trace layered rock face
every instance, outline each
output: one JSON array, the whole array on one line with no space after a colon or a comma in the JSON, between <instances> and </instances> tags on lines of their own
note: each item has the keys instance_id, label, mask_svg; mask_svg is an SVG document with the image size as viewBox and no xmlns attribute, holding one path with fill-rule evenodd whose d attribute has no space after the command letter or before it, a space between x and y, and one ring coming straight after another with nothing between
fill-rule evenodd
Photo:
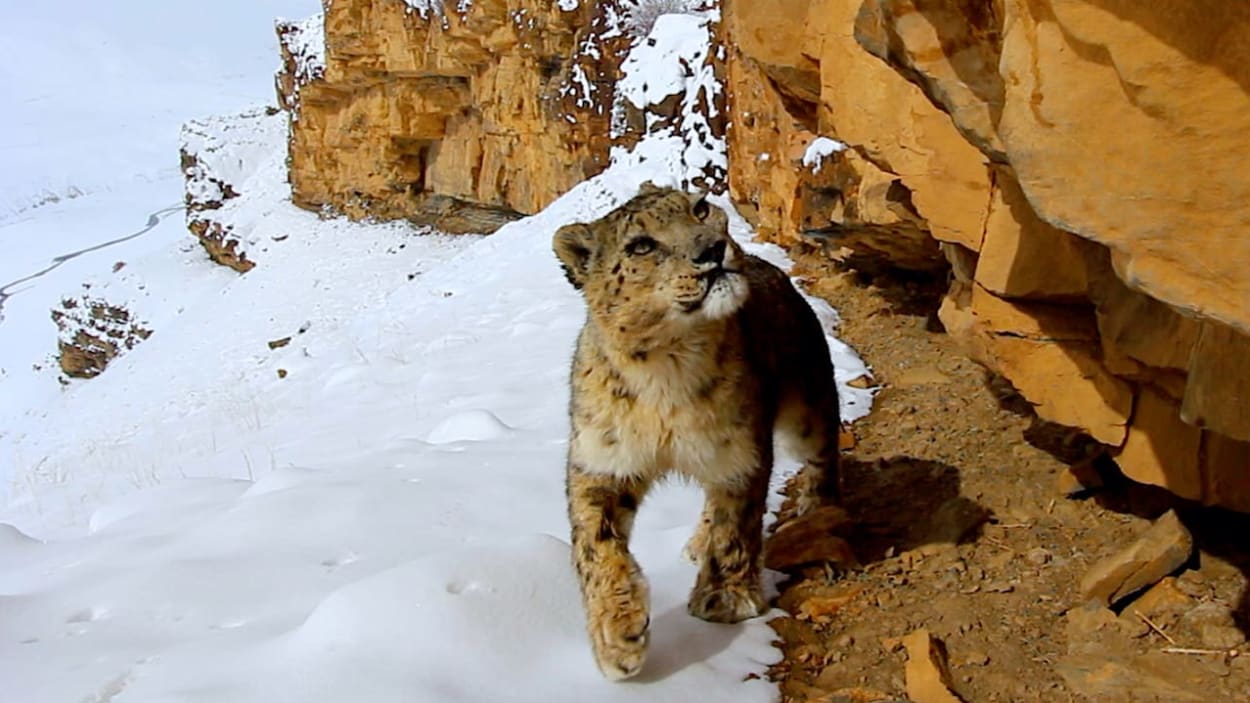
<instances>
[{"instance_id":1,"label":"layered rock face","mask_svg":"<svg viewBox=\"0 0 1250 703\"><path fill-rule=\"evenodd\" d=\"M1147 3L1101 0L727 0L725 4L731 99L730 184L735 198L748 203L763 234L782 243L817 242L838 256L879 258L914 269L926 268L929 238L940 243L953 275L940 318L975 357L1013 382L1043 418L1082 430L1108 446L1127 475L1198 500L1250 511L1250 417L1240 410L1250 396L1250 175L1244 164L1250 153L1250 5L1212 1ZM825 158L825 177L812 177L801 156L818 137L836 138L848 147Z\"/></svg>"},{"instance_id":2,"label":"layered rock face","mask_svg":"<svg viewBox=\"0 0 1250 703\"><path fill-rule=\"evenodd\" d=\"M593 57L574 63L580 43L597 18L592 3L482 0L469 3L407 2L400 0L337 0L326 3L324 18L324 57L318 56L320 21L279 26L286 68L279 77L279 92L292 113L290 176L296 203L309 208L329 207L354 217L402 218L446 206L448 198L525 213L535 213L560 194L604 167L608 154L609 111L601 85L615 78L612 66L594 66ZM444 199L427 205L429 193Z\"/></svg>"}]
</instances>

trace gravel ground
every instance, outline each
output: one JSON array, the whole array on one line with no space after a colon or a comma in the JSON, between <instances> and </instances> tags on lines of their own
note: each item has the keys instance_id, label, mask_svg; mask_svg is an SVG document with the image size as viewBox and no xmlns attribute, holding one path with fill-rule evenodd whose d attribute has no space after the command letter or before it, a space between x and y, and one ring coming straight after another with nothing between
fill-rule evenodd
<instances>
[{"instance_id":1,"label":"gravel ground","mask_svg":"<svg viewBox=\"0 0 1250 703\"><path fill-rule=\"evenodd\" d=\"M863 702L908 699L902 636L923 627L946 645L952 690L966 701L1146 701L1161 700L1244 701L1250 698L1250 652L1245 645L1250 523L1244 517L1173 502L1169 495L1122 480L1091 440L1040 421L1010 385L963 356L936 320L939 285L835 270L816 253L792 252L798 274L843 314L841 335L872 367L880 390L873 414L851 427L853 445L844 456L845 505L852 522L842 533L860 563L798 567L783 586L779 604L791 614L773 621L787 657L771 673L780 683L784 701ZM1125 548L1168 508L1175 508L1200 548L1182 571L1157 589L1148 610L1084 607L1077 585L1093 563ZM1069 499L1071 464L1083 476L1100 476L1103 487ZM1164 649L1202 650L1206 653L1180 653Z\"/></svg>"}]
</instances>

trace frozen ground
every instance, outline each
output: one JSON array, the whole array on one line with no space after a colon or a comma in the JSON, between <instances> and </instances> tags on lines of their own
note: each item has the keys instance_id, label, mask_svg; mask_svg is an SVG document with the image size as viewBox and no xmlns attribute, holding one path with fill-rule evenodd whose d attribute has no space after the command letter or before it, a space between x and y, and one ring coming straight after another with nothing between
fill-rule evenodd
<instances>
[{"instance_id":1,"label":"frozen ground","mask_svg":"<svg viewBox=\"0 0 1250 703\"><path fill-rule=\"evenodd\" d=\"M545 211L485 238L426 235L400 225L366 226L319 218L290 206L281 172L280 115L253 123L270 148L253 151L231 215L260 265L243 277L208 263L172 216L138 239L71 260L38 284L51 301L90 280L93 293L131 304L156 333L97 378L61 389L52 371L13 366L0 379L0 701L50 701L769 701L777 695L771 683L745 679L779 657L763 618L732 627L703 623L684 613L695 569L679 557L701 504L693 488L661 486L642 508L634 542L652 582L653 648L642 678L621 685L604 682L591 660L569 559L563 489L568 363L584 309L550 254L550 234L563 223L597 217L633 194L644 179L670 185L684 178L664 139L643 143L654 158L629 160L575 189ZM5 251L38 268L55 253L81 249L142 229L149 214L178 199L120 186L23 212ZM28 292L9 300L0 335L5 360L52 345L53 334ZM843 382L865 371L852 352L833 342ZM867 412L868 394L843 387L848 418ZM752 250L780 262L779 250L750 244ZM750 237L745 223L734 217L735 236ZM290 344L271 350L267 342L290 336Z\"/></svg>"}]
</instances>

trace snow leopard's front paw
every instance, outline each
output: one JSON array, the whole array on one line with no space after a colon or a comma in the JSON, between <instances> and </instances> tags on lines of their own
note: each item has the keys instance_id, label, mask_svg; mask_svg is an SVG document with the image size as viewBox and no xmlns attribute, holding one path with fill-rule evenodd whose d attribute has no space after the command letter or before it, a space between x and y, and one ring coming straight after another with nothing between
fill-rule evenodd
<instances>
[{"instance_id":1,"label":"snow leopard's front paw","mask_svg":"<svg viewBox=\"0 0 1250 703\"><path fill-rule=\"evenodd\" d=\"M630 678L640 673L644 665L649 639L649 595L646 583L636 565L631 564L627 573L612 575L598 582L587 596L588 629L596 662L605 677L614 681Z\"/></svg>"}]
</instances>

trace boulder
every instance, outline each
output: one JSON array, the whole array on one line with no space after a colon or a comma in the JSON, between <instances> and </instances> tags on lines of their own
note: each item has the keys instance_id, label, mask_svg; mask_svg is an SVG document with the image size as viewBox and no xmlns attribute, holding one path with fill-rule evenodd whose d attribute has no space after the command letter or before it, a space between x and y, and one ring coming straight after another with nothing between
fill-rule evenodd
<instances>
[{"instance_id":1,"label":"boulder","mask_svg":"<svg viewBox=\"0 0 1250 703\"><path fill-rule=\"evenodd\" d=\"M1135 541L1124 549L1096 563L1080 581L1081 596L1104 606L1114 606L1130 596L1157 583L1177 570L1189 560L1194 548L1193 538L1174 511L1169 511L1162 516Z\"/></svg>"}]
</instances>

